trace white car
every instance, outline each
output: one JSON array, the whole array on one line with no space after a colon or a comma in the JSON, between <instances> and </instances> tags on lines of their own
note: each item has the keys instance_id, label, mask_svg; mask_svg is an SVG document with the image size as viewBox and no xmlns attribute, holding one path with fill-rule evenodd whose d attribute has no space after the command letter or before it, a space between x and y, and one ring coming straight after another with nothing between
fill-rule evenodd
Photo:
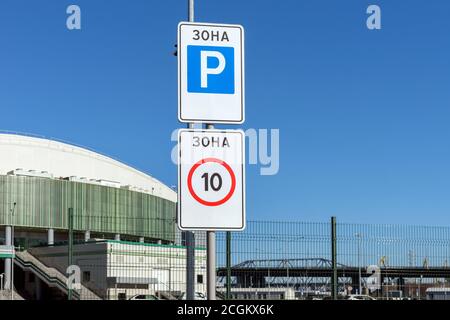
<instances>
[{"instance_id":1,"label":"white car","mask_svg":"<svg viewBox=\"0 0 450 320\"><path fill-rule=\"evenodd\" d=\"M206 296L204 296L206 295L200 292L195 292L195 300L207 300ZM180 298L180 300L186 300L186 293L183 293Z\"/></svg>"},{"instance_id":2,"label":"white car","mask_svg":"<svg viewBox=\"0 0 450 320\"><path fill-rule=\"evenodd\" d=\"M370 296L366 295L350 295L345 299L350 300L376 300L376 299Z\"/></svg>"},{"instance_id":3,"label":"white car","mask_svg":"<svg viewBox=\"0 0 450 320\"><path fill-rule=\"evenodd\" d=\"M139 294L137 295L133 296L128 300L160 300L155 295L147 294Z\"/></svg>"}]
</instances>

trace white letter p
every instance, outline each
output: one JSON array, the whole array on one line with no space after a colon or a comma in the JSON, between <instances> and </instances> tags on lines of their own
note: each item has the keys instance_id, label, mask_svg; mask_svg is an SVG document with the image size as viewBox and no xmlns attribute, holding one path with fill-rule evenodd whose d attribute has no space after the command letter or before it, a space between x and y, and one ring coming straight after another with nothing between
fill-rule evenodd
<instances>
[{"instance_id":1,"label":"white letter p","mask_svg":"<svg viewBox=\"0 0 450 320\"><path fill-rule=\"evenodd\" d=\"M201 51L201 87L203 88L207 88L208 86L208 75L210 74L214 74L216 75L222 73L225 68L226 63L225 60L224 56L220 52L216 51ZM217 67L213 68L208 68L208 57L212 57L217 58L219 63L218 63Z\"/></svg>"}]
</instances>

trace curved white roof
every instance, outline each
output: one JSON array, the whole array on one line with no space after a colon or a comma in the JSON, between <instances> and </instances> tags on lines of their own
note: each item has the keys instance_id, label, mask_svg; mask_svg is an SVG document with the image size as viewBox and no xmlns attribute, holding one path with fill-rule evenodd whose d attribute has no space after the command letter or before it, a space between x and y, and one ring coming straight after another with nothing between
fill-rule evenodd
<instances>
[{"instance_id":1,"label":"curved white roof","mask_svg":"<svg viewBox=\"0 0 450 320\"><path fill-rule=\"evenodd\" d=\"M30 175L51 175L55 178L66 178L71 176L70 180L120 187L126 187L132 190L153 194L176 203L177 196L174 191L156 179L144 173L111 158L83 148L52 140L21 135L0 133L0 174L4 175L9 173ZM48 174L42 174L42 172L48 172Z\"/></svg>"}]
</instances>

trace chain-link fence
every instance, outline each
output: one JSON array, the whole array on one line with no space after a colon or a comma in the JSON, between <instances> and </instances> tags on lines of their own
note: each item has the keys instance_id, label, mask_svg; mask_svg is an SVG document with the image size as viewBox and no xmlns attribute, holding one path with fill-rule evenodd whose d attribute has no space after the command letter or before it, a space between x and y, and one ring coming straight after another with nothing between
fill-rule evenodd
<instances>
[{"instance_id":1,"label":"chain-link fence","mask_svg":"<svg viewBox=\"0 0 450 320\"><path fill-rule=\"evenodd\" d=\"M227 232L216 232L217 295L220 299L332 299L333 283L337 286L337 299L445 299L450 298L450 227L354 224L336 223L336 253L333 266L331 223L248 221L246 231L230 233L231 241L227 247ZM53 245L28 246L15 256L15 287L25 299L186 299L187 254L185 234L177 229L173 219L156 219L112 217L89 217L89 221L81 220L74 214L68 230L55 230ZM196 299L205 299L207 275L206 232L195 232L195 247L194 287ZM110 224L119 225L120 234L88 232L90 222L108 231ZM128 232L128 226L132 226L132 232ZM333 281L334 272L338 277Z\"/></svg>"},{"instance_id":2,"label":"chain-link fence","mask_svg":"<svg viewBox=\"0 0 450 320\"><path fill-rule=\"evenodd\" d=\"M337 298L358 299L446 299L450 294L450 228L418 226L354 224L338 223L336 227L336 248ZM271 222L251 221L244 232L232 234L231 254L232 260L230 269L226 269L226 236L221 233L218 238L219 249L217 255L219 268L218 273L219 286L226 287L228 270L231 277L231 297L246 299L282 298L287 299L331 299L333 267L331 223L285 222Z\"/></svg>"}]
</instances>

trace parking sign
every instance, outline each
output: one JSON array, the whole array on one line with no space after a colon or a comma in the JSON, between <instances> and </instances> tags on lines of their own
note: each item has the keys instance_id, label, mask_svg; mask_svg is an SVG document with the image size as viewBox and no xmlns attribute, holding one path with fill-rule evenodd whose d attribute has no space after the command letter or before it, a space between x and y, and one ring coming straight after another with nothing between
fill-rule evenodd
<instances>
[{"instance_id":1,"label":"parking sign","mask_svg":"<svg viewBox=\"0 0 450 320\"><path fill-rule=\"evenodd\" d=\"M182 22L178 24L178 117L180 122L233 123L244 123L244 31L241 25L224 25L200 23Z\"/></svg>"}]
</instances>

